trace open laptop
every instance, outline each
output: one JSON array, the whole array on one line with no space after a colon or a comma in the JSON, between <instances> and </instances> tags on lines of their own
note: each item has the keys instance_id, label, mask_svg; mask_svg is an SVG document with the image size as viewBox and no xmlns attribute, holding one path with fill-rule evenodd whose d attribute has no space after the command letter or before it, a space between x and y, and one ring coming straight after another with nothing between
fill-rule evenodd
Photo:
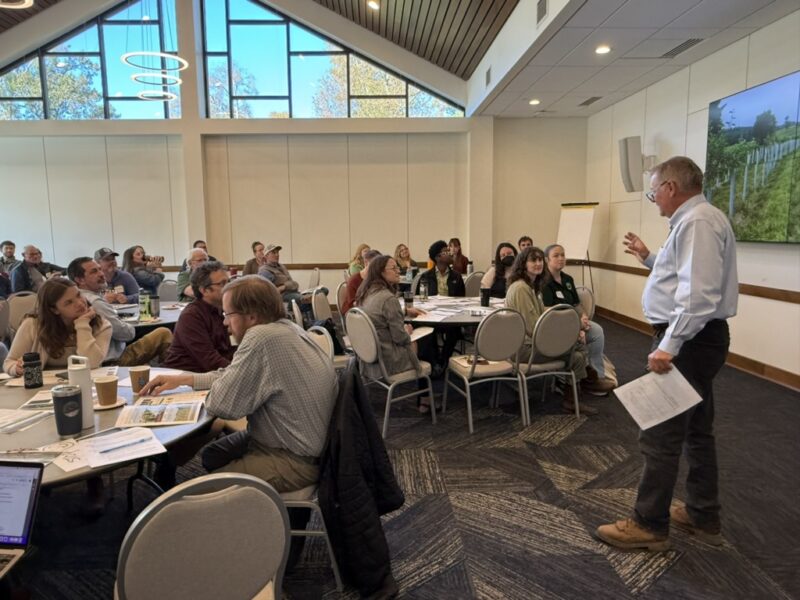
<instances>
[{"instance_id":1,"label":"open laptop","mask_svg":"<svg viewBox=\"0 0 800 600\"><path fill-rule=\"evenodd\" d=\"M23 555L29 546L32 527L36 511L44 465L39 463L0 461L0 580Z\"/></svg>"}]
</instances>

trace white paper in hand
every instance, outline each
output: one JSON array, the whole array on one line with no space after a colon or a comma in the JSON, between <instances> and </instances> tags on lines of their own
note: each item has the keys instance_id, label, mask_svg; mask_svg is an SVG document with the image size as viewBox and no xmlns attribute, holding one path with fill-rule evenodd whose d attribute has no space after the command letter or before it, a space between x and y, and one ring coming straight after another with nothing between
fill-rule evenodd
<instances>
[{"instance_id":1,"label":"white paper in hand","mask_svg":"<svg viewBox=\"0 0 800 600\"><path fill-rule=\"evenodd\" d=\"M673 367L668 373L660 375L651 372L614 390L615 394L642 430L648 429L680 414L697 404L702 400L700 396L677 369Z\"/></svg>"}]
</instances>

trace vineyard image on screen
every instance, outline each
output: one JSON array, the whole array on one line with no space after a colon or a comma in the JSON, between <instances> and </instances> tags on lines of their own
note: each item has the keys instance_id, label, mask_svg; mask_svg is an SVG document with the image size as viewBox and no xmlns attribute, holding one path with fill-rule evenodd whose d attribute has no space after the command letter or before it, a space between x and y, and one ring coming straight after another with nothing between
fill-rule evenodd
<instances>
[{"instance_id":1,"label":"vineyard image on screen","mask_svg":"<svg viewBox=\"0 0 800 600\"><path fill-rule=\"evenodd\" d=\"M800 71L710 103L709 110L708 141L705 180L705 194L710 201L729 216L738 241L800 243L800 128Z\"/></svg>"}]
</instances>

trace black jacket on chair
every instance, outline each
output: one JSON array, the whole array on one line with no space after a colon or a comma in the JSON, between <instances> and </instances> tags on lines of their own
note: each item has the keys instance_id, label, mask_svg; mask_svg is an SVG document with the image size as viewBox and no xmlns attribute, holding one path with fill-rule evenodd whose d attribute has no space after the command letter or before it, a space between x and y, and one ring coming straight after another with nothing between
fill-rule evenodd
<instances>
[{"instance_id":1,"label":"black jacket on chair","mask_svg":"<svg viewBox=\"0 0 800 600\"><path fill-rule=\"evenodd\" d=\"M339 394L329 428L327 448L322 456L318 497L331 542L344 580L356 587L364 597L394 586L388 546L379 517L403 505L405 497L397 482L364 386L357 368L357 362L354 358L339 379Z\"/></svg>"},{"instance_id":2,"label":"black jacket on chair","mask_svg":"<svg viewBox=\"0 0 800 600\"><path fill-rule=\"evenodd\" d=\"M428 284L428 294L432 296L439 295L445 295L455 297L464 297L466 293L464 281L461 275L451 268L449 268L447 282L449 288L445 291L439 291L436 273L437 268L435 265L432 269L428 270L423 273L420 281Z\"/></svg>"}]
</instances>

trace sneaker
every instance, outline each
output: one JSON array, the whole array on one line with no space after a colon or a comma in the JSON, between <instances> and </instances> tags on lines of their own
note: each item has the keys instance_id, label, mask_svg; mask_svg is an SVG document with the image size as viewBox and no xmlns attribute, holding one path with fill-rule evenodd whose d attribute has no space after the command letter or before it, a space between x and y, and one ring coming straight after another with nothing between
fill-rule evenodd
<instances>
[{"instance_id":1,"label":"sneaker","mask_svg":"<svg viewBox=\"0 0 800 600\"><path fill-rule=\"evenodd\" d=\"M684 503L670 508L670 516L671 522L679 528L695 536L700 540L714 546L720 546L723 542L720 525L700 527L694 524Z\"/></svg>"},{"instance_id":2,"label":"sneaker","mask_svg":"<svg viewBox=\"0 0 800 600\"><path fill-rule=\"evenodd\" d=\"M668 535L660 535L652 532L641 526L632 519L628 518L614 523L599 526L596 531L596 536L604 542L614 547L625 550L666 551L670 546Z\"/></svg>"},{"instance_id":3,"label":"sneaker","mask_svg":"<svg viewBox=\"0 0 800 600\"><path fill-rule=\"evenodd\" d=\"M613 381L607 378L599 378L592 380L588 378L581 381L581 389L588 394L596 396L605 396L615 388Z\"/></svg>"}]
</instances>

